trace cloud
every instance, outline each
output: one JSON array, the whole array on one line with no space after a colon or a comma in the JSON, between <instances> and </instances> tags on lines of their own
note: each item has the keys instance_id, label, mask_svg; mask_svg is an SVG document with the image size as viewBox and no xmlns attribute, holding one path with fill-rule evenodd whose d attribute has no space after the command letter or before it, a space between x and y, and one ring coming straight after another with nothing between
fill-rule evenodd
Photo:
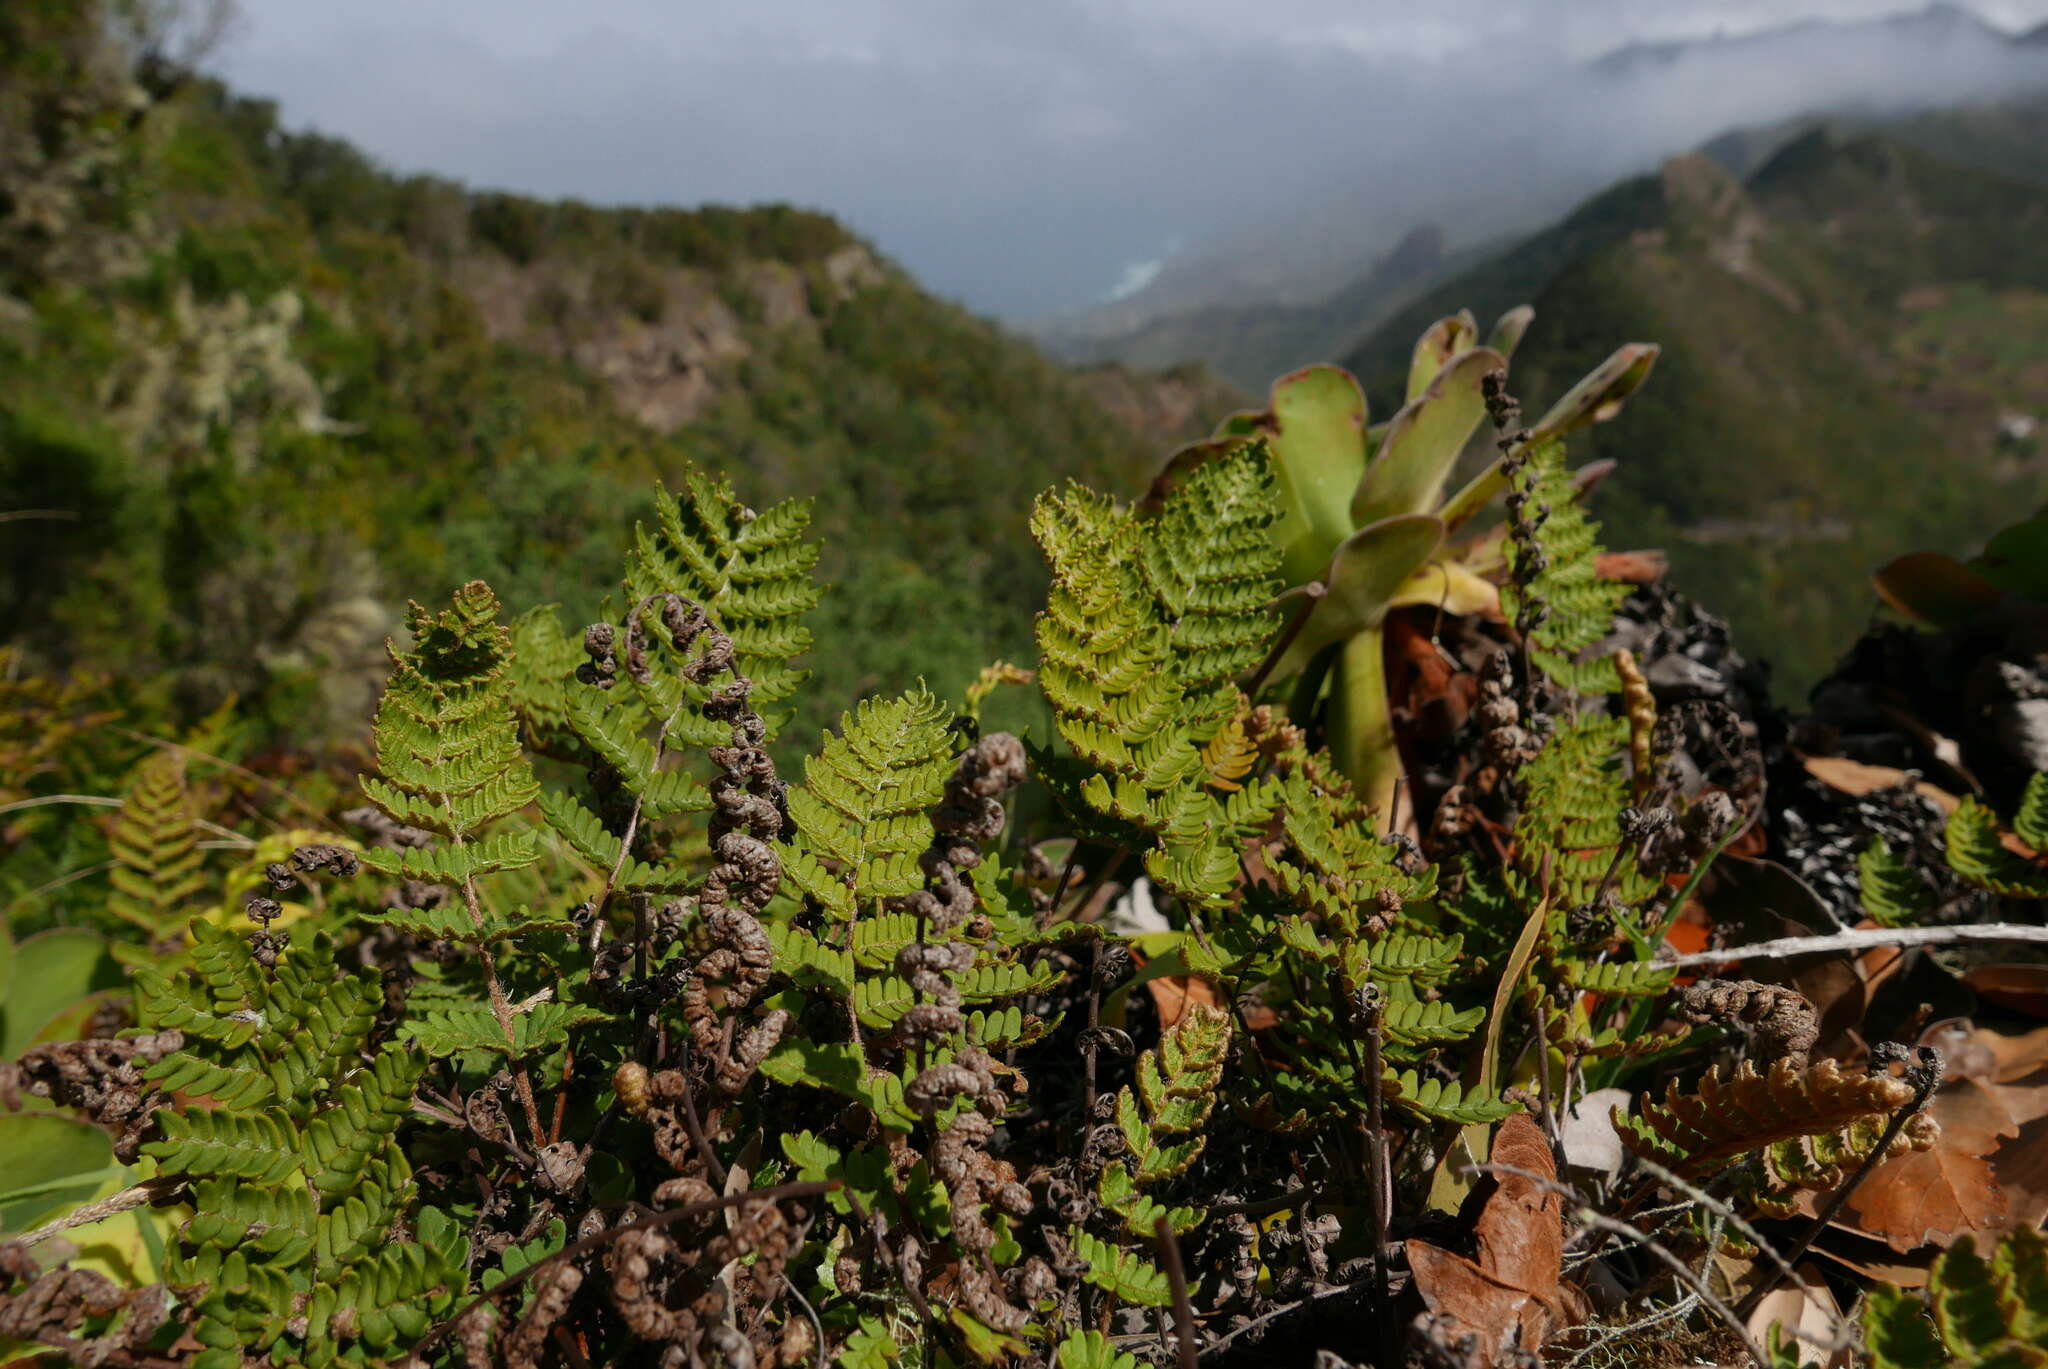
<instances>
[{"instance_id":1,"label":"cloud","mask_svg":"<svg viewBox=\"0 0 2048 1369\"><path fill-rule=\"evenodd\" d=\"M788 201L831 209L934 287L987 312L1022 317L1088 304L1162 243L1297 226L1289 250L1304 268L1337 267L1348 235L1398 232L1423 216L1482 233L1475 206L1507 196L1566 203L1605 180L1735 123L1793 112L1810 101L1889 90L1913 100L1952 98L2009 76L1982 45L1840 44L1767 66L1725 62L1593 79L1576 63L1627 41L1755 30L1791 16L1866 17L1897 7L1877 0L1525 0L1440 0L1422 20L1402 0L1061 0L965 5L948 0L615 0L571 7L555 0L262 0L219 65L238 87L280 99L287 122L349 138L391 166L540 194L637 203ZM2048 0L1996 0L2009 26L2048 18Z\"/></svg>"}]
</instances>

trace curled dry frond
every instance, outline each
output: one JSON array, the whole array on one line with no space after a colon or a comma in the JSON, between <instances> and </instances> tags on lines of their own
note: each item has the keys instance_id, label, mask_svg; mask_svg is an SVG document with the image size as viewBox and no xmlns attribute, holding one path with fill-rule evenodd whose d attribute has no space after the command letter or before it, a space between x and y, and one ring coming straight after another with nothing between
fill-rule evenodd
<instances>
[{"instance_id":1,"label":"curled dry frond","mask_svg":"<svg viewBox=\"0 0 2048 1369\"><path fill-rule=\"evenodd\" d=\"M1746 1060L1731 1073L1709 1070L1694 1091L1682 1092L1673 1080L1661 1102L1645 1098L1639 1116L1631 1118L1615 1107L1612 1118L1624 1144L1634 1153L1658 1161L1684 1178L1697 1179L1780 1142L1847 1131L1874 1118L1883 1119L1914 1102L1916 1091L1907 1080L1880 1073L1845 1073L1832 1058L1802 1067L1782 1058L1761 1074ZM1902 1145L1923 1143L1902 1133Z\"/></svg>"}]
</instances>

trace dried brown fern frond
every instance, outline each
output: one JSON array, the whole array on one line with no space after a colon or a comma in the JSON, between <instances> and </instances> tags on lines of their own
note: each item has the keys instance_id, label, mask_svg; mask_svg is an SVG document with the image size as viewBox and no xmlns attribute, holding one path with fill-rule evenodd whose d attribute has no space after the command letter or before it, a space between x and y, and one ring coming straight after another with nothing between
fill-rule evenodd
<instances>
[{"instance_id":1,"label":"dried brown fern frond","mask_svg":"<svg viewBox=\"0 0 2048 1369\"><path fill-rule=\"evenodd\" d=\"M1682 1093L1674 1080L1661 1103L1645 1097L1638 1118L1615 1112L1614 1121L1624 1143L1634 1154L1656 1160L1683 1178L1696 1179L1718 1171L1752 1154L1802 1138L1829 1137L1828 1163L1807 1168L1786 1164L1783 1173L1819 1173L1840 1164L1840 1148L1854 1149L1853 1131L1874 1119L1879 1122L1914 1101L1917 1092L1908 1081L1888 1074L1844 1073L1836 1060L1824 1060L1802 1068L1782 1059L1761 1074L1746 1060L1730 1075L1718 1069L1704 1075L1695 1091ZM1900 1141L1909 1145L1926 1143L1925 1128L1901 1133Z\"/></svg>"}]
</instances>

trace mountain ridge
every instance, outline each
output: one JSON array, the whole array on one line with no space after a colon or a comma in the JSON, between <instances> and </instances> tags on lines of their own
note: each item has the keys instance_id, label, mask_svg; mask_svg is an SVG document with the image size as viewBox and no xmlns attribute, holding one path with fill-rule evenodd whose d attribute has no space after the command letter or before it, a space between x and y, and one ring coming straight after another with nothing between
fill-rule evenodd
<instances>
[{"instance_id":1,"label":"mountain ridge","mask_svg":"<svg viewBox=\"0 0 2048 1369\"><path fill-rule=\"evenodd\" d=\"M750 504L817 493L812 523L834 591L817 617L811 733L862 694L909 685L910 662L953 691L996 656L1024 651L1044 572L1025 530L1031 497L1069 476L1124 489L1148 475L1160 443L1204 426L1236 399L1200 382L1121 375L1122 419L1080 378L993 324L935 298L830 217L793 208L638 210L549 202L387 173L344 141L281 129L275 106L194 78L149 98L84 6L38 0L0 12L0 511L50 511L12 524L0 556L0 638L26 649L31 667L111 669L134 684L139 707L193 717L234 696L285 737L361 719L405 600L485 577L517 609L558 601L571 619L597 611L659 479L675 488L690 464L732 478Z\"/></svg>"},{"instance_id":2,"label":"mountain ridge","mask_svg":"<svg viewBox=\"0 0 2048 1369\"><path fill-rule=\"evenodd\" d=\"M1739 127L1765 122L1795 124L1855 109L1875 119L2048 86L2048 48L2031 33L2008 33L1959 5L1936 4L1922 10L1858 20L1809 20L1742 35L1623 46L1534 88L1529 110L1506 110L1511 122L1493 127L1485 155L1447 152L1438 165L1390 154L1395 179L1351 188L1324 201L1291 207L1287 217L1196 244L1166 261L1142 290L1087 311L1020 325L1057 356L1084 361L1120 359L1154 365L1199 359L1243 387L1261 386L1274 373L1327 356L1330 336L1347 330L1331 313L1349 307L1353 337L1450 272L1425 271L1366 297L1359 289L1408 233L1434 227L1453 270L1547 226L1605 187ZM1739 102L1718 118L1707 95L1754 88L1762 69L1798 71L1781 116L1762 116ZM1650 100L1639 134L1601 111L1626 111ZM1542 91L1582 89L1587 107L1543 102ZM1581 142L1608 149L1588 161L1561 156L1557 148ZM1702 111L1690 126L1661 111L1696 104Z\"/></svg>"},{"instance_id":3,"label":"mountain ridge","mask_svg":"<svg viewBox=\"0 0 2048 1369\"><path fill-rule=\"evenodd\" d=\"M1376 407L1393 399L1417 322L1450 305L1530 298L1538 313L1514 360L1513 385L1539 408L1625 336L1656 340L1664 349L1656 373L1619 419L1576 443L1573 460L1618 459L1595 502L1613 543L1666 548L1676 581L1732 620L1748 651L1775 660L1792 691L1815 679L1873 605L1866 575L1879 560L1920 545L1963 553L2048 494L2038 445L2013 442L2005 415L2048 411L2048 189L1950 165L1912 147L1872 135L1844 139L1817 129L1782 147L1744 182L1701 154L1671 160L1658 175L1622 183L1555 229L1409 306L1342 359L1366 379Z\"/></svg>"}]
</instances>

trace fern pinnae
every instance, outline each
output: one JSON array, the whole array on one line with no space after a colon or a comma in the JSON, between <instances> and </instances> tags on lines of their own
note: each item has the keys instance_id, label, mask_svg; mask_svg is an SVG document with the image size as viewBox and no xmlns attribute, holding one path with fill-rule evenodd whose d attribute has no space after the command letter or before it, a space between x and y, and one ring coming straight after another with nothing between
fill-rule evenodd
<instances>
[{"instance_id":1,"label":"fern pinnae","mask_svg":"<svg viewBox=\"0 0 2048 1369\"><path fill-rule=\"evenodd\" d=\"M514 686L508 670L512 634L498 621L499 603L487 585L473 581L456 592L449 608L436 616L417 603L409 608L408 625L414 640L409 651L390 650L396 668L379 707L375 739L382 781L366 781L364 792L396 821L438 833L449 843L438 850L371 850L362 861L388 874L447 883L459 891L494 1016L509 1048L519 1037L491 943L492 920L483 909L475 882L480 875L521 868L537 859L537 844L530 833L483 837L482 831L537 798L540 790L520 741ZM532 1135L543 1133L530 1075L521 1064L513 1077Z\"/></svg>"}]
</instances>

